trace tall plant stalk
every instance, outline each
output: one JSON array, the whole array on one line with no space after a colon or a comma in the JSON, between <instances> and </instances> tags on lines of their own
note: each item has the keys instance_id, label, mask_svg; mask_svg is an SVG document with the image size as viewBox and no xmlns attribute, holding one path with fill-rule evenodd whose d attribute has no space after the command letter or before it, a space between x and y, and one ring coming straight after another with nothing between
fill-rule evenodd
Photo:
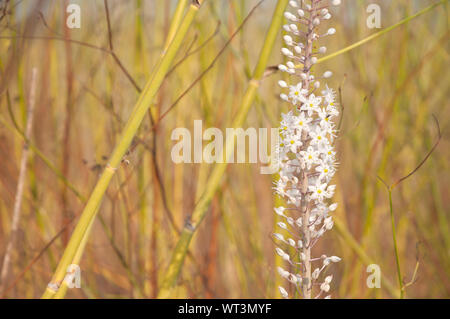
<instances>
[{"instance_id":1,"label":"tall plant stalk","mask_svg":"<svg viewBox=\"0 0 450 319\"><path fill-rule=\"evenodd\" d=\"M7 243L2 265L0 276L0 292L4 290L9 276L11 260L17 238L17 234L19 230L19 225L21 214L26 173L29 154L29 149L27 140L31 137L35 104L37 68L32 68L31 81L29 100L27 104L26 125L24 135L25 137L22 152L19 175L17 185L13 211L12 218L10 239Z\"/></svg>"},{"instance_id":2,"label":"tall plant stalk","mask_svg":"<svg viewBox=\"0 0 450 319\"><path fill-rule=\"evenodd\" d=\"M121 162L138 130L140 125L150 106L156 94L172 64L175 57L203 1L204 0L195 0L191 4L174 37L153 76L146 84L125 126L107 165L90 196L66 248L51 281L43 295L42 298L51 298L58 290L65 276L67 268L73 260L84 237L88 236L91 223L95 217L104 195L110 182Z\"/></svg>"},{"instance_id":3,"label":"tall plant stalk","mask_svg":"<svg viewBox=\"0 0 450 319\"><path fill-rule=\"evenodd\" d=\"M336 158L333 144L337 129L333 121L339 114L336 104L334 91L326 86L319 96L317 92L321 85L319 80L331 77L333 72L327 71L321 76L315 76L311 70L317 62L317 55L327 52L325 46L317 47L316 42L336 33L336 29L321 30L320 25L331 18L330 5L340 5L340 0L332 0L329 4L320 0L296 0L288 2L295 15L287 10L284 15L289 22L282 27L290 34L283 36L285 46L280 50L289 61L278 66L280 70L290 75L290 84L280 80L278 85L289 92L280 94L280 98L291 104L289 112L282 115L280 126L280 142L278 146L279 177L274 188L278 195L286 199L286 205L275 207L276 214L284 219L277 224L277 229L290 230L288 239L279 233L273 234L277 244L276 253L284 259L288 268L277 267L278 273L295 287L295 295L301 294L304 299L311 299L316 287L320 287L315 298L321 297L323 293L328 293L332 279L331 274L323 278L321 275L330 264L340 260L338 256L312 258L312 249L322 235L334 225L330 213L336 209L337 204L329 204L328 200L334 195L336 185L329 185L336 170ZM289 294L285 288L280 285L279 289L282 297L288 298ZM302 63L302 70L296 70L295 64L298 61Z\"/></svg>"},{"instance_id":4,"label":"tall plant stalk","mask_svg":"<svg viewBox=\"0 0 450 319\"><path fill-rule=\"evenodd\" d=\"M163 279L162 285L157 298L167 298L171 296L171 290L175 285L188 250L192 238L199 225L206 215L210 203L219 186L227 165L226 160L225 163L216 163L205 186L205 190L195 206L191 216L184 226L179 239L174 250L168 267ZM283 13L289 0L278 0L277 5L256 66L251 79L245 93L237 114L232 123L232 127L240 127L243 125L249 110L255 98L259 83L263 76L271 53L283 19ZM235 139L229 139L225 146L225 154L230 154L234 147Z\"/></svg>"}]
</instances>

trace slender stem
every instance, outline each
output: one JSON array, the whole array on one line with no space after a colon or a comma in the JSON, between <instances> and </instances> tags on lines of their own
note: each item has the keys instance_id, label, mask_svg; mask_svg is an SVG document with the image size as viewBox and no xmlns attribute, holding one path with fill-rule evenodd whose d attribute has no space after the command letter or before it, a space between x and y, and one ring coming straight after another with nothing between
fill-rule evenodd
<instances>
[{"instance_id":1,"label":"slender stem","mask_svg":"<svg viewBox=\"0 0 450 319\"><path fill-rule=\"evenodd\" d=\"M388 188L389 197L389 201L390 213L392 229L392 235L393 239L394 247L396 262L398 279L400 290L400 298L403 299L404 297L404 293L402 277L400 263L398 250L396 237L395 222L393 211L392 198L392 190Z\"/></svg>"},{"instance_id":2,"label":"slender stem","mask_svg":"<svg viewBox=\"0 0 450 319\"><path fill-rule=\"evenodd\" d=\"M33 119L35 103L36 83L36 78L37 68L32 68L30 93L27 112L27 118L25 132L25 136L18 180L14 205L12 219L10 238L6 246L0 277L0 291L3 291L8 278L11 261L11 255L14 249L18 231L20 219L26 173L29 151L27 140L30 138L32 130Z\"/></svg>"},{"instance_id":3,"label":"slender stem","mask_svg":"<svg viewBox=\"0 0 450 319\"><path fill-rule=\"evenodd\" d=\"M168 48L162 60L153 77L148 81L139 98L124 129L118 142L110 158L108 163L89 198L61 259L50 283L42 297L43 298L51 298L56 292L65 276L66 269L71 263L77 252L79 246L90 227L91 222L95 217L104 195L113 176L120 164L138 130L141 123L148 110L172 63L195 17L203 0L197 0L191 4L174 38Z\"/></svg>"},{"instance_id":4,"label":"slender stem","mask_svg":"<svg viewBox=\"0 0 450 319\"><path fill-rule=\"evenodd\" d=\"M407 23L415 18L420 16L430 11L436 7L445 3L449 0L442 0L427 7L413 15L410 16L387 28L373 34L361 40L338 51L318 59L317 62L318 63L324 62L335 57L354 49L370 41L383 35L404 24ZM302 64L298 64L295 68L300 68L304 66Z\"/></svg>"},{"instance_id":5,"label":"slender stem","mask_svg":"<svg viewBox=\"0 0 450 319\"><path fill-rule=\"evenodd\" d=\"M306 199L308 187L308 175L306 171L302 171L299 182L300 189L302 194L301 201L303 246L302 250L303 254L303 261L302 259L303 266L302 287L303 297L306 299L311 299L312 287L311 264L311 233L309 228L310 220L310 210L308 207L308 202ZM310 70L312 66L312 60L314 26L312 17L308 23L308 30L306 40L305 63L303 67L303 71L306 75L305 80L302 81L302 87L309 90L310 83L309 79L310 75ZM318 3L315 1L311 1L311 16L314 16L316 12ZM302 141L305 146L308 138L307 134L302 134Z\"/></svg>"},{"instance_id":6,"label":"slender stem","mask_svg":"<svg viewBox=\"0 0 450 319\"><path fill-rule=\"evenodd\" d=\"M190 219L186 222L172 255L171 260L163 279L162 285L157 298L166 298L170 297L172 289L175 285L185 258L190 242L195 231L206 215L210 203L219 187L221 179L227 166L227 163L216 163L209 178L205 186L205 190L194 208ZM251 80L244 95L243 100L233 121L232 127L241 127L255 98L259 82L263 76L271 53L283 19L283 13L289 0L278 0L276 8L267 35ZM229 155L234 148L235 139L230 139L226 142L225 149L225 153Z\"/></svg>"}]
</instances>

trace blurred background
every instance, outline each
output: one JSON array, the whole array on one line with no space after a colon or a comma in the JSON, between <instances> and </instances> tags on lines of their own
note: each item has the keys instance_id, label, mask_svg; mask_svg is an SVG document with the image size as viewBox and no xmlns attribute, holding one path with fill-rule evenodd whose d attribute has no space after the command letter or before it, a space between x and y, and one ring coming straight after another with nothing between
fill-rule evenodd
<instances>
[{"instance_id":1,"label":"blurred background","mask_svg":"<svg viewBox=\"0 0 450 319\"><path fill-rule=\"evenodd\" d=\"M6 246L14 232L15 240L9 272L0 295L4 298L39 298L49 281L87 198L106 163L120 132L160 55L177 1L147 0L126 1L108 0L110 27L109 33L104 1L61 1L1 0L0 9L0 261L4 258ZM335 218L339 226L326 234L315 248L315 255L339 255L343 260L330 270L334 277L331 293L334 298L396 298L398 285L387 190L377 176L390 184L414 170L425 157L439 137L433 115L439 120L442 139L428 160L411 176L392 190L400 262L404 283L412 283L405 289L408 298L448 298L450 294L449 100L449 4L445 2L432 10L366 44L317 65L317 75L329 69L335 74L327 84L338 91L343 115L337 148L340 167L333 180L337 186ZM240 104L265 37L276 4L276 0L266 0L256 9L210 69L187 93L178 98L212 62L258 1L252 0L206 0L156 98L154 119L171 109L153 130L150 116L146 117L138 135L108 189L81 262L82 289L69 289L69 298L152 298L156 296L178 237L177 232L191 212L208 178L213 164L174 164L169 156L172 148L171 131L177 127L192 129L194 120L203 119L203 127L228 128ZM272 194L272 176L259 174L260 164L230 164L205 218L192 242L178 282L177 298L279 298L278 285L288 286L276 273L275 246L271 238L275 221L273 207L278 200ZM337 29L337 35L327 38L328 53L332 53L396 23L438 1L346 1L334 13L328 25ZM277 83L283 76L269 68L246 121L247 127L274 128L289 105L280 101ZM19 228L12 232L12 219L24 140L21 134L25 127L33 67L37 69L34 123L30 136L32 142L25 178ZM379 265L382 276L382 289L368 289L366 266L373 263ZM66 8L72 2L81 7L81 28L66 28ZM366 8L372 2L381 6L381 29L368 29ZM281 35L270 59L272 66L282 62Z\"/></svg>"}]
</instances>

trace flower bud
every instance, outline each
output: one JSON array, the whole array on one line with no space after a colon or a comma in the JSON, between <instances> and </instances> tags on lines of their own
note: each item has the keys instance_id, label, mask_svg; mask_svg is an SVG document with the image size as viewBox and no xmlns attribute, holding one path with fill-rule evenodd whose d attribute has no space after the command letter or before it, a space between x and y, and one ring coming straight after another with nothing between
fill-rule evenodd
<instances>
[{"instance_id":1,"label":"flower bud","mask_svg":"<svg viewBox=\"0 0 450 319\"><path fill-rule=\"evenodd\" d=\"M328 29L327 33L328 35L332 35L336 33L336 29L332 28Z\"/></svg>"}]
</instances>

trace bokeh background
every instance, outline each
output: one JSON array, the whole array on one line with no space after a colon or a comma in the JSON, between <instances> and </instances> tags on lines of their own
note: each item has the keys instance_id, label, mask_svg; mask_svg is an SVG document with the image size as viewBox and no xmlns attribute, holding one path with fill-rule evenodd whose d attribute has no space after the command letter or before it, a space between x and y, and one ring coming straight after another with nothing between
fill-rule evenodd
<instances>
[{"instance_id":1,"label":"bokeh background","mask_svg":"<svg viewBox=\"0 0 450 319\"><path fill-rule=\"evenodd\" d=\"M11 235L11 222L24 138L18 133L25 125L32 67L37 69L36 103L31 141L35 147L31 151L26 175L21 218L6 289L0 295L9 298L37 298L42 294L55 268L83 205L106 162L138 96L138 88L143 87L161 52L176 1L149 0L131 1L108 0L114 55L110 49L104 1L60 1L2 0L0 9L0 257ZM404 283L413 282L405 289L408 298L448 298L450 294L449 103L449 5L445 0L442 5L370 42L317 65L317 74L331 69L334 75L327 84L338 90L343 113L340 137L337 146L340 165L336 176L338 208L335 215L339 227L327 233L315 248L315 254L339 255L343 260L330 270L333 276L332 298L395 298L398 288L387 191L377 175L389 184L408 174L423 160L439 136L433 114L439 121L442 138L439 145L420 169L392 190L392 195L400 260ZM144 121L137 139L109 187L81 263L82 289L69 289L68 298L155 298L178 236L173 226L180 228L191 212L209 176L212 164L174 164L171 159L171 131L178 126L192 129L194 120L202 119L204 127L228 128L241 102L276 4L276 0L266 0L258 7L210 69L181 99L177 100L200 73L208 67L257 2L253 0L206 0L176 59L176 66L166 79L157 96L154 119L176 104L154 130L149 116ZM272 176L259 174L260 164L231 164L192 243L178 283L177 297L202 298L279 298L278 285L288 286L276 273L275 247L271 237L276 220L273 211ZM380 4L382 28L386 28L430 5L436 1L373 1L345 0L328 23L338 31L326 40L329 54L381 30L368 28L366 8L372 1ZM269 68L246 121L248 127L274 128L287 107L278 97L280 90L276 83L283 75ZM77 2L81 8L81 29L65 28L66 6ZM379 265L383 276L381 289L368 289L366 266L372 263ZM271 66L282 62L280 38L271 56Z\"/></svg>"}]
</instances>

